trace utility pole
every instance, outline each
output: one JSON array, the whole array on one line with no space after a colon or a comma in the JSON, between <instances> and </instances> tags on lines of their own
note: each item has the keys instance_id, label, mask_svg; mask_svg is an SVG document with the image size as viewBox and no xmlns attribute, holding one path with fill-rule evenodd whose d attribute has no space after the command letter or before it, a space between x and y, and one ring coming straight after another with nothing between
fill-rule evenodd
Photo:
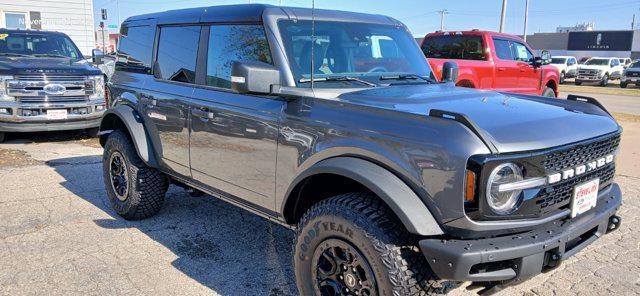
<instances>
[{"instance_id":1,"label":"utility pole","mask_svg":"<svg viewBox=\"0 0 640 296\"><path fill-rule=\"evenodd\" d=\"M530 0L524 0L526 1L525 8L524 26L524 34L523 38L526 43L527 40L527 35L528 19L529 1Z\"/></svg>"},{"instance_id":2,"label":"utility pole","mask_svg":"<svg viewBox=\"0 0 640 296\"><path fill-rule=\"evenodd\" d=\"M500 28L499 32L503 33L504 31L504 27L506 14L507 4L507 0L503 0L501 18L500 24Z\"/></svg>"},{"instance_id":3,"label":"utility pole","mask_svg":"<svg viewBox=\"0 0 640 296\"><path fill-rule=\"evenodd\" d=\"M448 13L449 12L445 9L437 12L439 13L441 18L440 27L440 31L444 31L444 18Z\"/></svg>"},{"instance_id":4,"label":"utility pole","mask_svg":"<svg viewBox=\"0 0 640 296\"><path fill-rule=\"evenodd\" d=\"M631 30L635 30L635 22L636 14L633 14L631 26Z\"/></svg>"}]
</instances>

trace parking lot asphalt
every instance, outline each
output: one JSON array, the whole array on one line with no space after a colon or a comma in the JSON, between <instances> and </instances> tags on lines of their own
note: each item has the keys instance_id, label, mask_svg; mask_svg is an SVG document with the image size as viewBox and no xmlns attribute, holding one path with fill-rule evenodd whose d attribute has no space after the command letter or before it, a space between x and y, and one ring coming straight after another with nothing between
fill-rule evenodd
<instances>
[{"instance_id":1,"label":"parking lot asphalt","mask_svg":"<svg viewBox=\"0 0 640 296\"><path fill-rule=\"evenodd\" d=\"M105 195L101 172L101 150L95 140L78 140L77 136L59 136L51 141L33 140L31 135L20 135L0 145L0 154L10 155L16 160L0 164L0 294L5 295L176 295L296 295L291 259L293 232L212 197L192 198L181 189L173 187L168 191L165 207L156 217L142 221L132 222L121 219L111 210ZM620 211L623 221L621 229L600 239L580 253L564 262L558 269L539 276L518 286L508 288L498 295L640 295L640 234L637 226L640 221L640 175L635 168L638 164L637 143L640 139L640 122L622 122L626 129L617 179L624 191L624 205ZM462 287L453 291L452 295L463 295L468 292Z\"/></svg>"}]
</instances>

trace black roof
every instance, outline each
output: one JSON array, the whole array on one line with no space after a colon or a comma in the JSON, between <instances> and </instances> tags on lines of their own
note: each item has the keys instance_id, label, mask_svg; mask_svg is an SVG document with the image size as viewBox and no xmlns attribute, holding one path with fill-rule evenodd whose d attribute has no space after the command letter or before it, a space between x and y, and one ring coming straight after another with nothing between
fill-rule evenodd
<instances>
[{"instance_id":1,"label":"black roof","mask_svg":"<svg viewBox=\"0 0 640 296\"><path fill-rule=\"evenodd\" d=\"M129 24L154 22L160 25L167 24L204 23L211 22L261 22L265 14L282 16L286 18L307 19L311 19L312 9L308 8L290 7L285 7L261 4L242 4L238 5L227 5L173 10L130 17L124 22ZM398 25L402 25L400 22L392 18L385 16L333 10L328 10L316 9L313 14L317 20L328 20L362 22Z\"/></svg>"}]
</instances>

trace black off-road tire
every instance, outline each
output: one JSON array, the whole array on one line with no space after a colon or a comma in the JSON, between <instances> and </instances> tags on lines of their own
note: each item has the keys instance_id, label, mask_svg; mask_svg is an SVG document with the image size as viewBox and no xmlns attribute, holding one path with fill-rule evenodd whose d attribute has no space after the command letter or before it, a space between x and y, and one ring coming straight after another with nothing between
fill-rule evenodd
<instances>
[{"instance_id":1,"label":"black off-road tire","mask_svg":"<svg viewBox=\"0 0 640 296\"><path fill-rule=\"evenodd\" d=\"M557 96L554 90L550 87L546 87L542 93L542 96L547 97L557 97Z\"/></svg>"},{"instance_id":2,"label":"black off-road tire","mask_svg":"<svg viewBox=\"0 0 640 296\"><path fill-rule=\"evenodd\" d=\"M314 288L316 284L313 274L317 267L313 265L313 259L317 249L325 248L329 241L341 240L347 243L361 253L371 266L378 289L372 295L432 295L445 294L454 284L438 280L417 245L417 239L407 231L391 210L375 196L369 193L360 192L344 194L322 201L315 205L304 215L299 224L294 249L294 263L297 285L301 295L315 295Z\"/></svg>"},{"instance_id":3,"label":"black off-road tire","mask_svg":"<svg viewBox=\"0 0 640 296\"><path fill-rule=\"evenodd\" d=\"M577 86L583 85L582 84L582 82L581 81L577 81L577 80L573 83Z\"/></svg>"},{"instance_id":4,"label":"black off-road tire","mask_svg":"<svg viewBox=\"0 0 640 296\"><path fill-rule=\"evenodd\" d=\"M154 215L160 210L164 202L164 198L169 186L169 181L167 177L157 170L146 166L139 157L130 138L123 131L117 130L109 135L104 148L103 161L103 176L107 194L113 208L119 215L128 220L140 220ZM112 185L110 167L111 158L114 153L118 153L123 157L127 173L127 178L128 190L124 200L121 200L116 193Z\"/></svg>"},{"instance_id":5,"label":"black off-road tire","mask_svg":"<svg viewBox=\"0 0 640 296\"><path fill-rule=\"evenodd\" d=\"M621 88L627 88L628 84L627 82L621 82L620 85Z\"/></svg>"}]
</instances>

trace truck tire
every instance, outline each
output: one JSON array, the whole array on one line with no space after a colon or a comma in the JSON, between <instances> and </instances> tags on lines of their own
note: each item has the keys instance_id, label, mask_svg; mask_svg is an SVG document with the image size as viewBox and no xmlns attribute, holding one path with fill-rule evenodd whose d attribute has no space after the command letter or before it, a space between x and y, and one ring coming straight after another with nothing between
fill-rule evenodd
<instances>
[{"instance_id":1,"label":"truck tire","mask_svg":"<svg viewBox=\"0 0 640 296\"><path fill-rule=\"evenodd\" d=\"M339 195L322 201L315 205L304 215L299 224L294 248L294 263L297 286L301 295L433 295L446 293L451 287L451 283L440 281L432 271L424 256L416 245L416 239L408 233L401 223L389 208L370 193L361 192Z\"/></svg>"},{"instance_id":2,"label":"truck tire","mask_svg":"<svg viewBox=\"0 0 640 296\"><path fill-rule=\"evenodd\" d=\"M566 75L564 71L560 73L559 83L562 84L566 83L565 82Z\"/></svg>"},{"instance_id":3,"label":"truck tire","mask_svg":"<svg viewBox=\"0 0 640 296\"><path fill-rule=\"evenodd\" d=\"M108 138L104 147L103 162L103 177L108 197L113 208L119 215L128 220L140 220L154 215L161 209L169 183L168 178L158 171L145 165L138 155L130 138L122 130L115 130Z\"/></svg>"},{"instance_id":4,"label":"truck tire","mask_svg":"<svg viewBox=\"0 0 640 296\"><path fill-rule=\"evenodd\" d=\"M555 91L550 87L545 87L544 91L542 92L542 96L547 97L557 97Z\"/></svg>"},{"instance_id":5,"label":"truck tire","mask_svg":"<svg viewBox=\"0 0 640 296\"><path fill-rule=\"evenodd\" d=\"M626 88L628 85L628 83L626 82L620 82L620 87L622 88Z\"/></svg>"},{"instance_id":6,"label":"truck tire","mask_svg":"<svg viewBox=\"0 0 640 296\"><path fill-rule=\"evenodd\" d=\"M604 87L608 86L609 82L609 74L605 74L602 78L599 84L600 86Z\"/></svg>"},{"instance_id":7,"label":"truck tire","mask_svg":"<svg viewBox=\"0 0 640 296\"><path fill-rule=\"evenodd\" d=\"M582 82L581 81L577 81L576 79L575 84L577 86L583 85L582 84Z\"/></svg>"}]
</instances>

